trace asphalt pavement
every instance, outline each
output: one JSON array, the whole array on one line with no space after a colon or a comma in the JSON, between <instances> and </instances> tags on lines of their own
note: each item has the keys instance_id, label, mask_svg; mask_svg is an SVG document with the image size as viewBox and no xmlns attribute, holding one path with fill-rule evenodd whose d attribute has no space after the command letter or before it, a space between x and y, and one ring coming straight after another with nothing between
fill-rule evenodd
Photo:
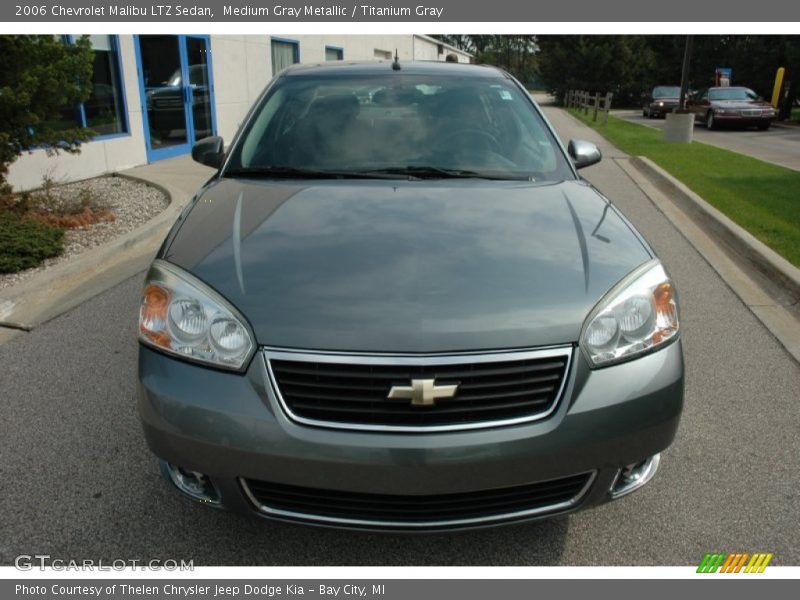
<instances>
[{"instance_id":1,"label":"asphalt pavement","mask_svg":"<svg viewBox=\"0 0 800 600\"><path fill-rule=\"evenodd\" d=\"M687 377L685 411L676 442L664 455L659 473L644 489L620 501L574 515L540 522L457 534L397 535L344 532L279 524L202 507L178 495L161 478L140 430L133 396L136 358L135 323L143 274L139 274L57 318L0 346L0 491L5 506L0 521L0 564L11 564L18 554L45 554L64 559L183 559L206 565L697 565L706 551L758 551L774 553L773 565L800 564L797 524L800 516L800 368L730 289L612 159L625 157L590 130L554 108L546 111L565 141L574 136L598 141L607 159L584 174L614 201L651 243L671 272L680 292Z\"/></svg>"},{"instance_id":2,"label":"asphalt pavement","mask_svg":"<svg viewBox=\"0 0 800 600\"><path fill-rule=\"evenodd\" d=\"M725 128L717 130L708 130L703 124L696 124L694 128L694 140L743 154L800 171L800 127L782 126L773 126L768 130ZM641 110L611 111L614 116L642 125L663 129L666 121L662 118L650 119L643 116Z\"/></svg>"}]
</instances>

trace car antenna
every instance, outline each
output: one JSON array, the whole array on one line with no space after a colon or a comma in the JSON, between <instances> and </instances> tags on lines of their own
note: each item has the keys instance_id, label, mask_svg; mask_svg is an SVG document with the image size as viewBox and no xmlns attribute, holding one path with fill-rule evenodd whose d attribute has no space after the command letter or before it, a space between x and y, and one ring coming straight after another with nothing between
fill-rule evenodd
<instances>
[{"instance_id":1,"label":"car antenna","mask_svg":"<svg viewBox=\"0 0 800 600\"><path fill-rule=\"evenodd\" d=\"M394 61L392 64L392 69L396 71L402 70L399 61L398 51L396 47Z\"/></svg>"}]
</instances>

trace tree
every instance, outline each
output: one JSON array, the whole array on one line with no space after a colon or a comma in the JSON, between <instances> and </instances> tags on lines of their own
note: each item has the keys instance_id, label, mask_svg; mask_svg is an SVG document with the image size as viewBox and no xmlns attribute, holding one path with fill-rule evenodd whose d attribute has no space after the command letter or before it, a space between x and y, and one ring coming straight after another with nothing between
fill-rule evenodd
<instances>
[{"instance_id":1,"label":"tree","mask_svg":"<svg viewBox=\"0 0 800 600\"><path fill-rule=\"evenodd\" d=\"M434 34L433 37L460 50L468 52L474 52L474 47L471 40L472 36L464 34Z\"/></svg>"},{"instance_id":2,"label":"tree","mask_svg":"<svg viewBox=\"0 0 800 600\"><path fill-rule=\"evenodd\" d=\"M568 89L579 89L594 92L614 92L614 105L638 105L640 94L656 85L678 85L681 78L681 68L685 39L685 35L612 36L560 35L538 37L540 73L550 91L562 99ZM701 89L714 85L716 67L727 67L733 69L733 85L748 86L767 99L771 96L776 70L782 66L788 69L792 81L800 80L800 37L789 35L762 36L746 35L695 35L693 41L692 58L688 82L692 89Z\"/></svg>"},{"instance_id":3,"label":"tree","mask_svg":"<svg viewBox=\"0 0 800 600\"><path fill-rule=\"evenodd\" d=\"M476 62L480 64L492 64L505 69L526 85L536 85L538 76L536 66L537 62L535 54L537 49L535 36L527 35L473 35L465 34L451 35L440 34L433 36L457 48L474 54Z\"/></svg>"},{"instance_id":4,"label":"tree","mask_svg":"<svg viewBox=\"0 0 800 600\"><path fill-rule=\"evenodd\" d=\"M91 130L75 126L61 127L57 125L63 114L87 99L91 95L94 54L87 36L80 38L73 44L67 44L52 36L4 35L0 39L0 195L9 194L10 188L6 181L9 166L24 152L41 147L49 153L65 152L77 153L81 143L90 139L95 134Z\"/></svg>"},{"instance_id":5,"label":"tree","mask_svg":"<svg viewBox=\"0 0 800 600\"><path fill-rule=\"evenodd\" d=\"M613 92L615 104L630 104L638 102L652 75L655 57L644 36L598 35L555 35L538 37L537 41L540 51L538 55L540 74L549 90L562 100L569 89L577 89L603 93ZM677 67L680 76L680 60Z\"/></svg>"}]
</instances>

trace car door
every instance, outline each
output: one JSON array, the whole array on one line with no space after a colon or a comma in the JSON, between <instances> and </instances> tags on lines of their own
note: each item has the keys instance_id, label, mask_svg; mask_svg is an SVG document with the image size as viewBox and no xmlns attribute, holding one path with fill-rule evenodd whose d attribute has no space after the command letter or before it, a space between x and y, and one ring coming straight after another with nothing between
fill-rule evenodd
<instances>
[{"instance_id":1,"label":"car door","mask_svg":"<svg viewBox=\"0 0 800 600\"><path fill-rule=\"evenodd\" d=\"M705 120L709 104L708 95L708 90L703 90L696 96L692 100L690 107L690 111L695 114L695 120L705 122Z\"/></svg>"}]
</instances>

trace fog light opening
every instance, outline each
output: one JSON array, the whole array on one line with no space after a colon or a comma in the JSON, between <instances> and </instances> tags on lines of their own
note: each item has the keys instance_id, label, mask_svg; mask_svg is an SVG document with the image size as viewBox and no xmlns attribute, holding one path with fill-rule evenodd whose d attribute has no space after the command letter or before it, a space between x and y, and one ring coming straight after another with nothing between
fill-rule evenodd
<instances>
[{"instance_id":1,"label":"fog light opening","mask_svg":"<svg viewBox=\"0 0 800 600\"><path fill-rule=\"evenodd\" d=\"M618 498L628 494L642 487L652 479L658 468L660 461L660 454L656 454L640 462L628 465L620 470L611 487L610 494L612 498Z\"/></svg>"},{"instance_id":2,"label":"fog light opening","mask_svg":"<svg viewBox=\"0 0 800 600\"><path fill-rule=\"evenodd\" d=\"M164 461L159 461L162 474L182 493L190 498L203 504L216 505L220 505L220 495L211 481L205 474L182 468Z\"/></svg>"}]
</instances>

